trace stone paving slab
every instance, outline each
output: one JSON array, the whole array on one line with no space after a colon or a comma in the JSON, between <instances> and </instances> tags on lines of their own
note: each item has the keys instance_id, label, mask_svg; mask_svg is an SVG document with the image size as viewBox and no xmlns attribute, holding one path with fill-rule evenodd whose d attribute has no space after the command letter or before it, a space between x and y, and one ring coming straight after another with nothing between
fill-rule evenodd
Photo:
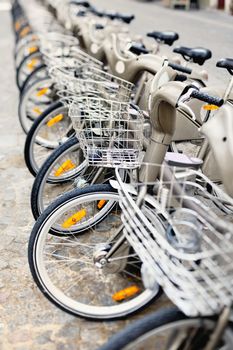
<instances>
[{"instance_id":1,"label":"stone paving slab","mask_svg":"<svg viewBox=\"0 0 233 350\"><path fill-rule=\"evenodd\" d=\"M17 116L18 92L16 88L13 55L14 40L11 30L11 22L9 13L5 11L0 11L0 226L1 230L0 251L0 350L39 350L71 350L75 349L88 350L94 350L112 334L116 332L134 319L143 317L144 312L137 315L126 321L110 322L89 322L66 314L49 303L40 293L32 280L27 263L27 242L33 223L29 202L31 186L33 179L25 167L23 157L23 151L25 136L20 127ZM207 42L213 46L217 58L221 53L230 56L229 23L222 14L218 18L221 35L215 37L219 40L211 41L209 37L215 35L215 28L210 34L205 26L206 39L199 25L193 25L205 20L206 16L210 19L208 12L190 13L187 20L183 13L174 13L159 6L155 3L147 4L131 0L115 0L114 4L106 0L93 0L96 5L111 9L114 5L116 9L128 12L136 12L137 20L133 26L134 32L145 31L152 29L174 29L182 32L183 44L198 45L203 45ZM161 306L167 300L163 299L150 308L149 312ZM223 37L226 41L220 42ZM180 18L184 18L182 24ZM199 38L195 38L198 32ZM188 34L191 29L192 35Z\"/></svg>"}]
</instances>

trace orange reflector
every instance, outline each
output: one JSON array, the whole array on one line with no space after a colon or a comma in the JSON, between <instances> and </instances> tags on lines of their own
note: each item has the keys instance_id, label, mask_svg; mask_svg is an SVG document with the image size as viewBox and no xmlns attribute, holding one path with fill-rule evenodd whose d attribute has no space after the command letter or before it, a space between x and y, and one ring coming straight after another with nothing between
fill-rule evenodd
<instances>
[{"instance_id":1,"label":"orange reflector","mask_svg":"<svg viewBox=\"0 0 233 350\"><path fill-rule=\"evenodd\" d=\"M140 292L140 288L135 285L133 285L129 287L119 291L112 295L112 299L115 301L121 301L131 297Z\"/></svg>"},{"instance_id":2,"label":"orange reflector","mask_svg":"<svg viewBox=\"0 0 233 350\"><path fill-rule=\"evenodd\" d=\"M39 60L35 58L31 60L30 61L27 65L28 69L31 69L32 70L39 61Z\"/></svg>"},{"instance_id":3,"label":"orange reflector","mask_svg":"<svg viewBox=\"0 0 233 350\"><path fill-rule=\"evenodd\" d=\"M57 115L48 121L47 124L48 127L51 127L55 124L61 121L63 118L64 117L63 114L59 114Z\"/></svg>"},{"instance_id":4,"label":"orange reflector","mask_svg":"<svg viewBox=\"0 0 233 350\"><path fill-rule=\"evenodd\" d=\"M62 227L64 228L68 228L74 225L84 217L86 216L86 211L87 210L83 209L81 210L70 217L64 222L63 221Z\"/></svg>"},{"instance_id":5,"label":"orange reflector","mask_svg":"<svg viewBox=\"0 0 233 350\"><path fill-rule=\"evenodd\" d=\"M29 33L30 29L29 25L28 27L27 25L20 33L20 37L24 37L25 36Z\"/></svg>"},{"instance_id":6,"label":"orange reflector","mask_svg":"<svg viewBox=\"0 0 233 350\"><path fill-rule=\"evenodd\" d=\"M38 107L34 107L33 109L33 113L34 112L39 115L42 113L41 109Z\"/></svg>"},{"instance_id":7,"label":"orange reflector","mask_svg":"<svg viewBox=\"0 0 233 350\"><path fill-rule=\"evenodd\" d=\"M56 177L60 176L64 173L70 170L75 168L75 164L69 159L67 160L56 170L55 175Z\"/></svg>"},{"instance_id":8,"label":"orange reflector","mask_svg":"<svg viewBox=\"0 0 233 350\"><path fill-rule=\"evenodd\" d=\"M15 30L18 31L20 27L21 24L20 21L16 21L15 26Z\"/></svg>"},{"instance_id":9,"label":"orange reflector","mask_svg":"<svg viewBox=\"0 0 233 350\"><path fill-rule=\"evenodd\" d=\"M33 47L29 47L28 50L28 51L30 54L37 51L38 49L38 47L36 46L31 46Z\"/></svg>"},{"instance_id":10,"label":"orange reflector","mask_svg":"<svg viewBox=\"0 0 233 350\"><path fill-rule=\"evenodd\" d=\"M44 88L40 89L37 93L36 96L39 97L44 95L48 92L49 88Z\"/></svg>"},{"instance_id":11,"label":"orange reflector","mask_svg":"<svg viewBox=\"0 0 233 350\"><path fill-rule=\"evenodd\" d=\"M98 209L100 209L105 205L106 201L107 200L103 200L103 199L99 201L97 205Z\"/></svg>"},{"instance_id":12,"label":"orange reflector","mask_svg":"<svg viewBox=\"0 0 233 350\"><path fill-rule=\"evenodd\" d=\"M210 104L206 104L208 105L205 105L202 107L204 110L211 111L219 109L219 107L215 105Z\"/></svg>"}]
</instances>

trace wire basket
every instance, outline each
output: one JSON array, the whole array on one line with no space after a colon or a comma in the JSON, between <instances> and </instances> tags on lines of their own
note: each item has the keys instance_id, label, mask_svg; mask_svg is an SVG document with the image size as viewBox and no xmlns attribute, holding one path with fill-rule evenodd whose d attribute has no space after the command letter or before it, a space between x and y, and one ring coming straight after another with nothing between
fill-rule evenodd
<instances>
[{"instance_id":1,"label":"wire basket","mask_svg":"<svg viewBox=\"0 0 233 350\"><path fill-rule=\"evenodd\" d=\"M94 166L107 167L112 167L119 166L122 168L134 168L139 166L142 147L143 133L143 116L140 111L131 111L129 103L90 97L84 97L76 100L71 106L69 110L73 125L80 142L80 145L89 164Z\"/></svg>"},{"instance_id":2,"label":"wire basket","mask_svg":"<svg viewBox=\"0 0 233 350\"><path fill-rule=\"evenodd\" d=\"M205 177L200 171L188 170L182 173L173 168L169 170L172 180L165 182L162 175L160 181L148 185L136 183L124 184L116 171L119 184L120 205L122 209L122 219L124 226L124 233L128 241L142 261L142 273L145 286L152 289L159 283L163 288L168 297L188 316L205 315L211 315L219 312L225 306L231 305L233 300L233 236L232 211L227 221L221 217L223 206L233 209L233 200L220 188ZM174 195L174 187L179 183L180 193ZM153 194L147 195L148 186ZM161 168L161 174L164 174L164 164ZM198 211L193 209L194 203Z\"/></svg>"},{"instance_id":3,"label":"wire basket","mask_svg":"<svg viewBox=\"0 0 233 350\"><path fill-rule=\"evenodd\" d=\"M53 79L59 87L61 89L67 89L75 93L80 97L80 95L86 94L94 96L99 96L108 99L112 99L124 102L128 102L130 100L134 85L131 83L119 78L112 75L100 69L95 67L88 64L67 65L63 64L64 65L55 66L50 70L50 74Z\"/></svg>"},{"instance_id":4,"label":"wire basket","mask_svg":"<svg viewBox=\"0 0 233 350\"><path fill-rule=\"evenodd\" d=\"M46 36L40 36L40 50L43 55L44 60L47 66L50 68L55 65L61 64L65 62L70 65L77 65L77 67L82 64L88 64L93 65L98 67L102 67L102 62L99 61L78 48L79 43L77 38L71 36L58 33L50 33Z\"/></svg>"}]
</instances>

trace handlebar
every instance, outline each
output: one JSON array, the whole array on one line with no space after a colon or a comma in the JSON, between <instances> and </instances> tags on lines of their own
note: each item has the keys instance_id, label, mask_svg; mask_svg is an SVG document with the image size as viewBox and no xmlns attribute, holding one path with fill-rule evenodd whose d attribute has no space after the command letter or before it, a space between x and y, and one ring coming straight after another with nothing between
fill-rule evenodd
<instances>
[{"instance_id":1,"label":"handlebar","mask_svg":"<svg viewBox=\"0 0 233 350\"><path fill-rule=\"evenodd\" d=\"M182 74L177 74L176 78L175 76L175 81L179 81L182 82L187 80L187 76Z\"/></svg>"},{"instance_id":2,"label":"handlebar","mask_svg":"<svg viewBox=\"0 0 233 350\"><path fill-rule=\"evenodd\" d=\"M168 67L169 66L173 69L180 72L187 74L191 74L192 73L192 69L185 67L184 66L173 63L168 63Z\"/></svg>"},{"instance_id":3,"label":"handlebar","mask_svg":"<svg viewBox=\"0 0 233 350\"><path fill-rule=\"evenodd\" d=\"M95 24L95 29L98 30L103 30L104 28L105 27L101 24L97 24L99 23Z\"/></svg>"},{"instance_id":4,"label":"handlebar","mask_svg":"<svg viewBox=\"0 0 233 350\"><path fill-rule=\"evenodd\" d=\"M190 97L195 98L202 101L207 103L210 104L220 107L223 105L224 101L223 99L215 96L211 96L206 93L200 92L202 91L195 90L191 93Z\"/></svg>"},{"instance_id":5,"label":"handlebar","mask_svg":"<svg viewBox=\"0 0 233 350\"><path fill-rule=\"evenodd\" d=\"M91 6L89 9L90 12L99 17L104 17L106 15L104 11L100 11L96 9L96 8Z\"/></svg>"}]
</instances>

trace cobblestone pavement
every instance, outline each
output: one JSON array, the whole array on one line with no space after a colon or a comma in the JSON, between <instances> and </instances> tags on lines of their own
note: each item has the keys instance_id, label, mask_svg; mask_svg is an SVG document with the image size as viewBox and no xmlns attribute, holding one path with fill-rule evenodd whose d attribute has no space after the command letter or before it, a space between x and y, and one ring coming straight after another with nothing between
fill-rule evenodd
<instances>
[{"instance_id":1,"label":"cobblestone pavement","mask_svg":"<svg viewBox=\"0 0 233 350\"><path fill-rule=\"evenodd\" d=\"M27 261L27 242L33 222L29 203L30 191L33 179L25 167L23 157L23 149L25 136L21 130L17 117L17 110L18 94L15 84L15 75L13 63L13 36L11 30L10 14L6 11L0 11L0 103L0 225L1 229L0 262L0 350L9 350L13 349L22 350L42 349L51 350L79 349L84 350L95 349L106 340L109 336L125 326L131 320L143 316L143 312L127 321L109 322L90 322L70 316L59 310L49 303L36 288L29 272ZM143 33L150 29L174 29L181 33L183 38L182 42L187 45L203 45L207 42L209 47L215 51L216 57L223 56L231 56L230 37L230 19L223 14L218 14L211 12L191 12L185 18L182 12L176 13L166 10L155 4L142 3L131 0L115 0L114 5L118 10L129 12L135 12L138 21L133 26L133 30L143 29ZM112 9L113 3L106 0L96 0L96 5ZM150 311L160 306L163 301L153 306ZM215 25L215 14L219 25ZM218 80L220 76L216 74L214 80ZM224 73L221 78L223 83L225 78ZM212 65L211 72L215 72Z\"/></svg>"}]
</instances>

